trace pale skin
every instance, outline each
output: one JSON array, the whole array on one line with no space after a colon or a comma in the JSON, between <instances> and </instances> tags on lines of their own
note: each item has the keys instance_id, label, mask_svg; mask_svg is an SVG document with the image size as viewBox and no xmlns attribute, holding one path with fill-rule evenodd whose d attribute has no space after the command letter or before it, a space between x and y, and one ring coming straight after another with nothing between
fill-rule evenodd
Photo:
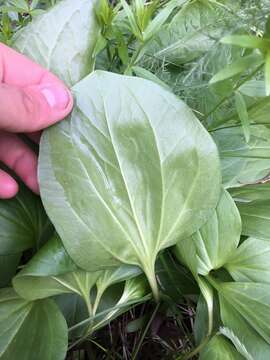
<instances>
[{"instance_id":1,"label":"pale skin","mask_svg":"<svg viewBox=\"0 0 270 360\"><path fill-rule=\"evenodd\" d=\"M56 76L27 58L8 47L0 43L0 161L17 174L28 187L35 193L39 194L39 187L37 177L37 155L18 137L17 133L23 133L30 137L33 141L38 142L41 131L66 117L72 109L73 105L72 95L65 85ZM0 199L8 199L14 197L19 190L17 182L5 171L0 169Z\"/></svg>"}]
</instances>

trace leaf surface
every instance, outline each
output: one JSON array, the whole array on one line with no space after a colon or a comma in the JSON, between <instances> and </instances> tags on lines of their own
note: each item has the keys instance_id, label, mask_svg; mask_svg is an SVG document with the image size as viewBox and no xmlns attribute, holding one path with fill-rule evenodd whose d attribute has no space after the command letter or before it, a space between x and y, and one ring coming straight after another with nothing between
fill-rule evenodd
<instances>
[{"instance_id":1,"label":"leaf surface","mask_svg":"<svg viewBox=\"0 0 270 360\"><path fill-rule=\"evenodd\" d=\"M37 249L45 239L47 241L47 235L51 234L52 230L52 227L45 212L39 197L35 195L29 190L22 185L21 184L19 192L15 198L7 200L0 200L0 255L9 255L16 254L27 249L36 246Z\"/></svg>"},{"instance_id":2,"label":"leaf surface","mask_svg":"<svg viewBox=\"0 0 270 360\"><path fill-rule=\"evenodd\" d=\"M155 260L159 251L192 234L207 220L216 204L219 196L220 186L219 161L214 143L187 106L172 94L161 87L147 80L118 75L99 71L92 74L73 88L78 102L70 120L54 127L43 137L39 170L42 196L45 207L72 258L81 267L92 271L122 263L137 265L144 269L149 278L153 277Z\"/></svg>"},{"instance_id":3,"label":"leaf surface","mask_svg":"<svg viewBox=\"0 0 270 360\"><path fill-rule=\"evenodd\" d=\"M37 17L17 34L14 40L14 47L18 50L46 68L50 70L70 86L75 84L85 76L92 71L93 65L92 55L99 32L99 27L95 17L94 8L95 0L65 0L58 3L48 11Z\"/></svg>"},{"instance_id":4,"label":"leaf surface","mask_svg":"<svg viewBox=\"0 0 270 360\"><path fill-rule=\"evenodd\" d=\"M269 174L270 162L270 129L263 125L257 125L255 126L250 126L250 139L248 145L246 142L241 128L237 127L231 127L220 129L212 133L213 137L217 144L220 153L222 169L223 183L226 188L241 186L255 182L263 178ZM253 118L249 115L251 122Z\"/></svg>"},{"instance_id":5,"label":"leaf surface","mask_svg":"<svg viewBox=\"0 0 270 360\"><path fill-rule=\"evenodd\" d=\"M67 326L64 318L55 303L51 300L45 300L34 302L28 302L22 299L11 289L2 289L0 292L0 360L20 359L25 360L64 360L67 349Z\"/></svg>"},{"instance_id":6,"label":"leaf surface","mask_svg":"<svg viewBox=\"0 0 270 360\"><path fill-rule=\"evenodd\" d=\"M237 247L240 239L241 229L241 221L239 213L235 204L228 192L223 191L216 209L208 221L195 233L189 238L176 244L177 252L186 258L186 262L193 261L187 259L190 255L187 249L194 245L196 254L197 263L193 265L196 269L196 273L203 275L207 275L212 270L220 268L225 264Z\"/></svg>"},{"instance_id":7,"label":"leaf surface","mask_svg":"<svg viewBox=\"0 0 270 360\"><path fill-rule=\"evenodd\" d=\"M199 359L202 360L210 360L208 359L215 360L244 360L245 358L239 353L237 351L231 343L231 342L221 335L215 335L205 347L202 352Z\"/></svg>"},{"instance_id":8,"label":"leaf surface","mask_svg":"<svg viewBox=\"0 0 270 360\"><path fill-rule=\"evenodd\" d=\"M260 239L250 238L242 243L233 255L228 261L226 265L227 270L230 272L235 281L250 282L257 282L270 283L270 271L269 267L270 261L270 245L269 241L265 241Z\"/></svg>"}]
</instances>

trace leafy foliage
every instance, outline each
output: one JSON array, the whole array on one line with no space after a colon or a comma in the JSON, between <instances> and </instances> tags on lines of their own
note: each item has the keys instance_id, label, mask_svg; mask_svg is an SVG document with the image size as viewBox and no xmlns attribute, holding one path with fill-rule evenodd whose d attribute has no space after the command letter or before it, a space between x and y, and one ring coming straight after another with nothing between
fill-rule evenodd
<instances>
[{"instance_id":1,"label":"leafy foliage","mask_svg":"<svg viewBox=\"0 0 270 360\"><path fill-rule=\"evenodd\" d=\"M147 358L144 352L151 335L162 344L157 355L150 347L151 358L188 359L229 359L268 360L270 356L270 293L269 276L270 254L269 242L270 220L270 129L269 124L270 60L269 0L172 0L168 1L46 0L40 1L9 0L0 2L0 39L52 71L72 88L76 104L71 115L61 123L45 131L40 145L39 176L42 201L22 185L19 194L12 200L0 200L0 359L62 359L84 342L99 347L99 354L91 350L91 358ZM113 324L120 315L123 322L116 325L121 344L117 351L111 341ZM167 322L175 327L176 339L166 326ZM128 342L133 335L134 345Z\"/></svg>"}]
</instances>

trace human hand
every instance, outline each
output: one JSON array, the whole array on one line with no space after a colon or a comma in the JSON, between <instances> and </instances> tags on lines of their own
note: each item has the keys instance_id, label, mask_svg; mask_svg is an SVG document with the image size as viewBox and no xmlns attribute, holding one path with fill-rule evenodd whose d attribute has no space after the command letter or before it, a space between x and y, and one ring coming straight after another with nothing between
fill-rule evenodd
<instances>
[{"instance_id":1,"label":"human hand","mask_svg":"<svg viewBox=\"0 0 270 360\"><path fill-rule=\"evenodd\" d=\"M0 161L14 171L33 192L38 193L39 189L37 178L37 155L14 133L24 133L29 134L29 137L36 137L35 132L42 130L62 119L69 114L73 106L73 100L70 92L58 78L37 64L6 46L0 43ZM0 169L0 198L5 199L15 196L18 190L18 184L11 176L4 171Z\"/></svg>"}]
</instances>

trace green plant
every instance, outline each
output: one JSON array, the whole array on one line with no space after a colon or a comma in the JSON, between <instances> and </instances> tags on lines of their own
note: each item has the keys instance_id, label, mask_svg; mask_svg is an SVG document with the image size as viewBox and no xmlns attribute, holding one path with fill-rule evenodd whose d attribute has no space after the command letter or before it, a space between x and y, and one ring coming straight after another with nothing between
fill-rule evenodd
<instances>
[{"instance_id":1,"label":"green plant","mask_svg":"<svg viewBox=\"0 0 270 360\"><path fill-rule=\"evenodd\" d=\"M173 359L246 359L267 360L270 355L270 282L269 278L270 250L270 192L269 183L270 163L269 36L269 1L195 0L148 1L142 0L109 2L84 0L62 0L55 4L38 1L11 1L1 5L1 39L52 71L70 86L76 101L72 114L62 122L45 131L41 140L39 164L39 178L42 201L22 185L16 198L0 202L0 359L64 359L68 351L87 340L100 348L98 359L122 358L135 360L139 357L152 324L161 314L173 319L183 338L189 337L186 348L167 344L164 356ZM134 315L125 328L126 333L140 333L131 349L120 354L98 343L99 334L115 319L128 313ZM187 326L183 314L184 306L196 309L195 324ZM143 312L134 320L138 305L151 307L152 313Z\"/></svg>"}]
</instances>

